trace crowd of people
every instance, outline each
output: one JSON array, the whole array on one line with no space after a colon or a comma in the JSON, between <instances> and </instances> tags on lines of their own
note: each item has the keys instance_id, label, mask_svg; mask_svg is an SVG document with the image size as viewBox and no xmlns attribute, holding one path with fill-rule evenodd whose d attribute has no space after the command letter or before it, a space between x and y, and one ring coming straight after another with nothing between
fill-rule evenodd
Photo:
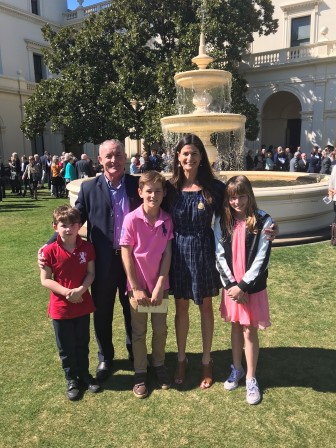
<instances>
[{"instance_id":1,"label":"crowd of people","mask_svg":"<svg viewBox=\"0 0 336 448\"><path fill-rule=\"evenodd\" d=\"M6 167L0 158L0 200L6 197L6 186L8 182L12 194L25 197L29 192L31 198L37 200L37 193L39 189L44 189L46 183L52 197L58 198L67 197L67 193L66 184L76 179L86 177L93 177L96 173L96 168L93 163L86 154L82 154L79 160L71 153L63 152L60 156L56 155L52 155L46 150L42 156L35 154L27 158L25 155L19 157L17 152L13 152Z\"/></svg>"},{"instance_id":2,"label":"crowd of people","mask_svg":"<svg viewBox=\"0 0 336 448\"><path fill-rule=\"evenodd\" d=\"M284 150L282 146L277 147L269 146L267 150L264 144L257 152L253 158L252 150L249 150L246 156L246 169L249 171L277 171L300 172L330 174L334 165L336 165L336 152L334 146L330 144L328 144L323 149L315 144L308 155L299 146L294 150L288 147L287 146Z\"/></svg>"},{"instance_id":3,"label":"crowd of people","mask_svg":"<svg viewBox=\"0 0 336 448\"><path fill-rule=\"evenodd\" d=\"M246 399L249 404L259 404L261 396L255 374L258 357L258 328L268 327L269 321L266 288L267 269L271 242L277 232L277 226L265 213L258 211L250 183L245 176L239 176L228 188L214 177L202 142L196 135L186 135L175 148L172 179L168 181L154 169L144 173L139 177L125 173L126 155L123 145L117 139L102 142L99 151L99 162L103 169L102 175L82 183L75 206L80 215L72 214L71 209L54 211L54 228L59 231L39 252L42 284L51 290L49 313L56 322L54 326L57 345L67 383L66 396L73 401L81 395L81 383L91 392L99 392L102 383L112 374L115 351L112 336L114 303L118 290L124 316L128 358L134 363L134 382L132 390L136 398L145 398L148 394L148 363L146 343L147 319L150 314L153 332L151 361L160 388L167 389L171 386L170 375L165 363L166 310L160 308L170 289L175 299L175 329L177 345L177 357L174 376L175 387L183 387L188 369L187 346L189 323L189 303L193 302L199 308L201 321L202 356L200 370L200 389L207 389L213 384L213 361L211 354L214 325L212 300L223 286L221 313L224 319L232 322L232 334L236 336L238 347L232 340L233 356L232 370L225 384L225 389L235 389L245 374L241 366L242 348L245 343L247 369L246 376ZM94 307L94 327L98 350L98 362L95 379L88 372L88 342L84 348L82 334L88 339L88 316L93 308L75 307L82 302L91 282L91 291ZM87 238L92 247L85 247L78 236L79 224L87 221ZM75 263L88 268L80 277L76 275ZM211 223L216 215L218 224L215 237ZM56 310L63 310L63 316L60 320L58 314L51 315ZM94 274L91 262L94 257ZM257 307L260 299L263 306Z\"/></svg>"}]
</instances>

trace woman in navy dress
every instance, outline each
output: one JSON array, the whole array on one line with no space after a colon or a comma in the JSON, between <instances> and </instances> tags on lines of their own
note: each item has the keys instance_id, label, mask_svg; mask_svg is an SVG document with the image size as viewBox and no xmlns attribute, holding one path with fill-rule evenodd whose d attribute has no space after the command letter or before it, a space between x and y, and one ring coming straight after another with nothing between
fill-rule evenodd
<instances>
[{"instance_id":1,"label":"woman in navy dress","mask_svg":"<svg viewBox=\"0 0 336 448\"><path fill-rule=\"evenodd\" d=\"M187 364L186 345L189 326L189 299L199 306L201 318L201 329L203 346L201 388L205 389L210 387L212 383L212 366L211 351L214 323L212 303L212 297L218 295L221 286L216 268L214 238L211 226L214 213L219 213L222 205L225 185L214 177L203 143L196 135L188 134L180 141L175 149L173 168L173 176L168 187L168 203L174 226L173 252L170 276L170 285L175 298L176 309L175 324L178 353L177 367L175 374L175 383L181 385L184 381Z\"/></svg>"}]
</instances>

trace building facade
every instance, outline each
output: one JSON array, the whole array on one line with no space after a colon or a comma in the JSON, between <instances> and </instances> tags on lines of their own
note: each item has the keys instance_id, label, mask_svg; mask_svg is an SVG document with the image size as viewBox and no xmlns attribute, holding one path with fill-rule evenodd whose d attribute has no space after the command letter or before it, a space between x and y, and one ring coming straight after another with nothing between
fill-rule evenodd
<instances>
[{"instance_id":1,"label":"building facade","mask_svg":"<svg viewBox=\"0 0 336 448\"><path fill-rule=\"evenodd\" d=\"M83 0L78 1L78 8L73 11L67 10L67 0L2 0L0 4L0 157L6 164L12 152L28 155L36 153L42 154L45 149L54 154L59 154L65 149L62 142L63 136L62 131L52 133L47 125L43 135L32 142L26 139L20 129L20 125L24 116L24 104L35 89L38 82L53 76L43 62L42 51L47 45L42 36L41 27L47 23L51 24L55 30L63 26L80 24L86 16L110 5L112 1L105 1L89 7L82 7Z\"/></svg>"},{"instance_id":2,"label":"building facade","mask_svg":"<svg viewBox=\"0 0 336 448\"><path fill-rule=\"evenodd\" d=\"M279 22L277 33L269 36L256 36L249 53L244 59L241 70L249 85L249 100L259 108L260 133L256 142L247 142L248 149L258 149L261 144L300 147L308 153L314 143L320 146L330 143L335 145L336 141L336 29L334 25L336 14L336 2L332 0L272 0L275 8L274 16Z\"/></svg>"}]
</instances>

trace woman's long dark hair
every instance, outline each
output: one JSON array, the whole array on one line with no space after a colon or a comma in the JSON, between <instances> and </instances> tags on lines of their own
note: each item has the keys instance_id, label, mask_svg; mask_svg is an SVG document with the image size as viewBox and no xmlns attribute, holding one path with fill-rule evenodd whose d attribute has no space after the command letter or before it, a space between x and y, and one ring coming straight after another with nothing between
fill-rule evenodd
<instances>
[{"instance_id":1,"label":"woman's long dark hair","mask_svg":"<svg viewBox=\"0 0 336 448\"><path fill-rule=\"evenodd\" d=\"M179 165L178 156L184 146L189 145L193 145L200 151L201 161L196 178L202 188L204 196L208 203L212 203L213 195L213 182L215 178L214 174L210 165L206 151L202 141L201 141L199 137L193 134L186 134L177 144L174 151L173 170L173 175L170 182L179 193L182 189L186 179L184 173L183 168Z\"/></svg>"}]
</instances>

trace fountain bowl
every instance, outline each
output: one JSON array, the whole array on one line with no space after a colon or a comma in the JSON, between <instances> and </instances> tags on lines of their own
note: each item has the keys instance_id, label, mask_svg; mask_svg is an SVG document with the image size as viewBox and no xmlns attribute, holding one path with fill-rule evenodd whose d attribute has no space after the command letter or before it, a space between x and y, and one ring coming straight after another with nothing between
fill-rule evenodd
<instances>
[{"instance_id":1,"label":"fountain bowl","mask_svg":"<svg viewBox=\"0 0 336 448\"><path fill-rule=\"evenodd\" d=\"M232 76L229 72L217 69L200 69L196 71L194 70L182 72L175 74L174 78L176 85L184 88L188 88L196 90L209 89L214 88L220 86L225 86L230 84L232 80Z\"/></svg>"},{"instance_id":2,"label":"fountain bowl","mask_svg":"<svg viewBox=\"0 0 336 448\"><path fill-rule=\"evenodd\" d=\"M197 114L185 114L169 116L161 118L161 122L164 132L185 133L193 133L197 135L204 132L208 133L208 134L224 132L240 129L244 124L246 120L246 117L238 114L226 113L197 112Z\"/></svg>"}]
</instances>

